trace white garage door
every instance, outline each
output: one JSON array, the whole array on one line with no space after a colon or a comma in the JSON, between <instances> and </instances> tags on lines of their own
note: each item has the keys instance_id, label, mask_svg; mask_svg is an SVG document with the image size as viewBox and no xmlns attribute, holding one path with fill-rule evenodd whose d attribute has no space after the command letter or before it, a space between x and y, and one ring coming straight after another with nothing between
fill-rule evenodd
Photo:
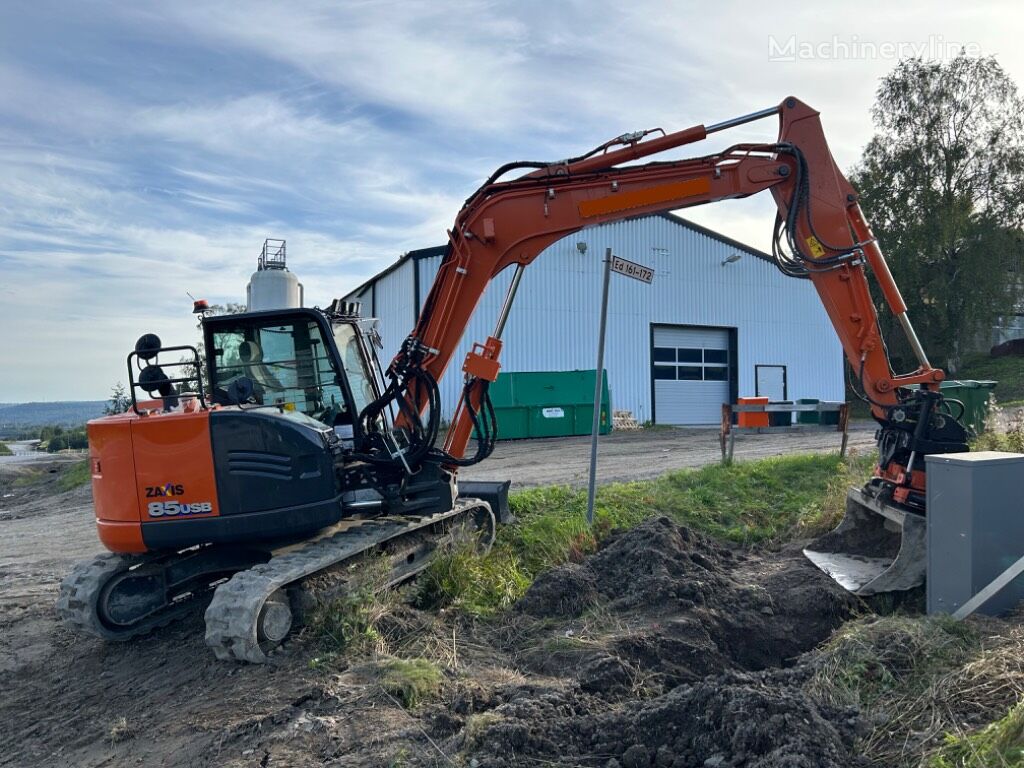
<instances>
[{"instance_id":1,"label":"white garage door","mask_svg":"<svg viewBox=\"0 0 1024 768\"><path fill-rule=\"evenodd\" d=\"M721 416L721 405L729 401L730 393L729 368L729 334L728 330L687 326L656 326L654 330L654 343L652 369L655 402L654 406L656 422L660 424L692 425L719 423Z\"/></svg>"}]
</instances>

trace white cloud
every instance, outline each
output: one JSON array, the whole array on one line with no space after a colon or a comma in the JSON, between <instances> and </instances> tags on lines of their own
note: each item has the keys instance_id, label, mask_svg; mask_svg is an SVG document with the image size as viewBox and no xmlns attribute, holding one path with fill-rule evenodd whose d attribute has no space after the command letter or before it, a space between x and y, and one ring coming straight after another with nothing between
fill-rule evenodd
<instances>
[{"instance_id":1,"label":"white cloud","mask_svg":"<svg viewBox=\"0 0 1024 768\"><path fill-rule=\"evenodd\" d=\"M949 6L873 2L808 10L798 2L756 6L729 0L714 4L572 0L568 2L296 2L217 0L201 4L114 3L67 7L60 18L1 10L13 31L0 54L0 161L5 173L0 193L0 323L27 331L2 338L0 399L102 397L123 366L123 356L141 331L155 330L171 339L194 334L185 290L216 301L239 299L264 236L284 237L311 302L327 303L410 249L441 243L463 200L493 168L512 159L551 160L576 154L624 131L659 126L671 130L751 112L793 94L819 109L836 159L844 167L855 161L872 131L869 110L877 83L894 62L876 59L769 62L768 38L920 40L932 35L977 42L1020 81L1024 80L1024 51L1016 40L1023 12L1011 1ZM686 216L764 250L768 248L774 207L767 196L683 211ZM676 151L673 156L702 154L735 141L773 140L777 128L769 119ZM55 374L73 370L73 392Z\"/></svg>"}]
</instances>

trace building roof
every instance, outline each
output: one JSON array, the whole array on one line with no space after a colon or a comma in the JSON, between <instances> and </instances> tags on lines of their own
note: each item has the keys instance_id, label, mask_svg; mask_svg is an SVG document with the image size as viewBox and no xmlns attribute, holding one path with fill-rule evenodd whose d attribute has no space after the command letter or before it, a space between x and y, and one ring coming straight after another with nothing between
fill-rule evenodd
<instances>
[{"instance_id":1,"label":"building roof","mask_svg":"<svg viewBox=\"0 0 1024 768\"><path fill-rule=\"evenodd\" d=\"M395 262L380 272L366 280L354 289L347 293L345 297L361 294L374 283L398 269L409 261L418 261L427 258L443 256L447 248L445 245L413 250L405 253Z\"/></svg>"},{"instance_id":2,"label":"building roof","mask_svg":"<svg viewBox=\"0 0 1024 768\"><path fill-rule=\"evenodd\" d=\"M766 261L774 263L774 260L770 254L747 245L726 236L714 230L704 227L671 212L664 212L656 215L678 224L745 253Z\"/></svg>"},{"instance_id":3,"label":"building roof","mask_svg":"<svg viewBox=\"0 0 1024 768\"><path fill-rule=\"evenodd\" d=\"M726 245L763 260L770 262L774 261L770 255L670 212L665 212L657 214L647 214L625 220L639 220L648 218L661 217ZM416 262L423 259L443 256L448 245L442 245L413 250L404 254L395 262L377 274L369 278L354 289L348 292L345 296L354 296L362 293L374 283L398 269L410 261Z\"/></svg>"}]
</instances>

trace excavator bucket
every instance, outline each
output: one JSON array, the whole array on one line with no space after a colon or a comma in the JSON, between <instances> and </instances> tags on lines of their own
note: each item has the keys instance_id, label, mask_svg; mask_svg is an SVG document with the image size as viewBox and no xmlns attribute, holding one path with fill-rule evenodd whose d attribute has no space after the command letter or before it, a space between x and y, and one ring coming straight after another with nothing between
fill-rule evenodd
<instances>
[{"instance_id":1,"label":"excavator bucket","mask_svg":"<svg viewBox=\"0 0 1024 768\"><path fill-rule=\"evenodd\" d=\"M870 496L860 489L853 488L848 492L845 517L834 530L816 539L803 553L816 566L849 591L860 596L910 589L924 583L926 567L926 526L924 517L902 509Z\"/></svg>"}]
</instances>

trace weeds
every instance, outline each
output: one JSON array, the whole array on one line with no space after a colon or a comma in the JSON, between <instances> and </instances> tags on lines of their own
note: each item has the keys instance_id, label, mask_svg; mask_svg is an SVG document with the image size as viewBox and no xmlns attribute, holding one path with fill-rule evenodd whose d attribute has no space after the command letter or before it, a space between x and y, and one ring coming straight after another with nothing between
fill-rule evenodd
<instances>
[{"instance_id":1,"label":"weeds","mask_svg":"<svg viewBox=\"0 0 1024 768\"><path fill-rule=\"evenodd\" d=\"M921 694L936 677L963 664L971 653L979 649L978 637L970 627L947 616L920 618L890 616L852 622L843 627L824 648L817 659L818 668L809 685L811 691L820 699L834 705L869 708L893 695L912 696Z\"/></svg>"},{"instance_id":2,"label":"weeds","mask_svg":"<svg viewBox=\"0 0 1024 768\"><path fill-rule=\"evenodd\" d=\"M111 745L117 744L125 741L131 738L135 735L135 730L129 722L127 718L122 716L115 721L111 726L108 733L108 738Z\"/></svg>"},{"instance_id":3,"label":"weeds","mask_svg":"<svg viewBox=\"0 0 1024 768\"><path fill-rule=\"evenodd\" d=\"M381 663L378 668L378 682L386 693L400 702L405 708L413 708L426 699L436 696L440 692L442 681L442 674L438 667L429 660L422 658L407 659L393 658Z\"/></svg>"},{"instance_id":4,"label":"weeds","mask_svg":"<svg viewBox=\"0 0 1024 768\"><path fill-rule=\"evenodd\" d=\"M1006 716L979 731L969 735L948 736L945 744L928 763L929 768L988 768L993 765L1002 768L1019 768L1024 765L1024 702L1012 707Z\"/></svg>"},{"instance_id":5,"label":"weeds","mask_svg":"<svg viewBox=\"0 0 1024 768\"><path fill-rule=\"evenodd\" d=\"M975 451L1003 451L1017 453L1024 453L1024 409L1017 410L1011 414L1006 412L1004 408L1000 407L992 395L985 420L983 432L972 442L971 449Z\"/></svg>"},{"instance_id":6,"label":"weeds","mask_svg":"<svg viewBox=\"0 0 1024 768\"><path fill-rule=\"evenodd\" d=\"M945 616L918 617L893 616L855 621L843 627L819 653L815 673L807 684L808 693L830 705L855 706L876 726L859 747L874 765L923 765L929 768L980 768L990 766L1021 766L1019 751L1024 747L1022 711L1007 711L1019 704L1024 692L1024 631L1016 617L1011 624L977 617L960 624Z\"/></svg>"},{"instance_id":7,"label":"weeds","mask_svg":"<svg viewBox=\"0 0 1024 768\"><path fill-rule=\"evenodd\" d=\"M9 456L13 455L13 452L5 442L0 442L0 456Z\"/></svg>"},{"instance_id":8,"label":"weeds","mask_svg":"<svg viewBox=\"0 0 1024 768\"><path fill-rule=\"evenodd\" d=\"M327 652L327 658L317 657L311 662L313 666L319 666L341 652L364 654L381 651L382 636L377 625L388 609L382 597L369 586L346 594L320 606L312 614L309 625L313 633L322 638Z\"/></svg>"}]
</instances>

